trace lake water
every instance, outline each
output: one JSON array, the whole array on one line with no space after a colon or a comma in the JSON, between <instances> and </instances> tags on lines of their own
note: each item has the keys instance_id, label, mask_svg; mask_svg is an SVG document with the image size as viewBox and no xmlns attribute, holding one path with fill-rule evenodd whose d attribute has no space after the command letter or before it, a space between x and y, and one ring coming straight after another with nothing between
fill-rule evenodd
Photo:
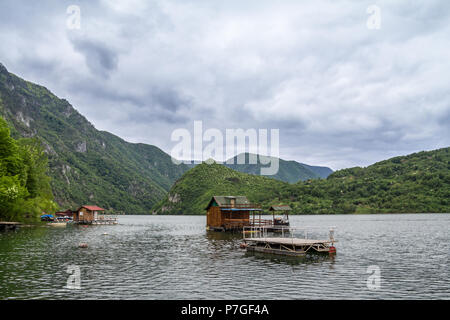
<instances>
[{"instance_id":1,"label":"lake water","mask_svg":"<svg viewBox=\"0 0 450 320\"><path fill-rule=\"evenodd\" d=\"M300 259L248 254L239 247L241 236L222 233L205 232L205 216L121 216L117 226L69 226L65 228L40 227L24 228L15 232L0 233L0 299L408 299L450 299L449 255L450 251L450 214L404 214L393 215L290 216L292 226L322 227L326 238L329 226L336 226L337 252L336 257L314 256ZM80 268L81 289L69 289L65 286L70 275L67 271L72 264ZM379 288L373 278L377 273L373 270L379 270L380 279ZM89 248L78 248L80 242L88 242Z\"/></svg>"}]
</instances>

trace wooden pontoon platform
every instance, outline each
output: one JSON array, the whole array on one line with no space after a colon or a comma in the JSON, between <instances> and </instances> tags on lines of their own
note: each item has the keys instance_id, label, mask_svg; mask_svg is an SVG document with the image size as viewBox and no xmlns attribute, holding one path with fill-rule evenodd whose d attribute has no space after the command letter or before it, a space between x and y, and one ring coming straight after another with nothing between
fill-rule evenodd
<instances>
[{"instance_id":1,"label":"wooden pontoon platform","mask_svg":"<svg viewBox=\"0 0 450 320\"><path fill-rule=\"evenodd\" d=\"M263 252L267 253L278 254L291 255L295 256L299 255L303 255L309 252L328 253L330 252L330 246L332 242L328 240L297 239L281 238L245 238L244 241L248 244L247 251Z\"/></svg>"},{"instance_id":2,"label":"wooden pontoon platform","mask_svg":"<svg viewBox=\"0 0 450 320\"><path fill-rule=\"evenodd\" d=\"M330 229L330 238L325 240L320 240L303 238L289 237L268 237L264 229L255 230L255 228L251 228L254 230L244 230L244 247L250 252L259 252L273 254L277 254L293 256L301 256L310 253L335 253L336 251L334 245L336 241L333 236L334 234L334 229Z\"/></svg>"}]
</instances>

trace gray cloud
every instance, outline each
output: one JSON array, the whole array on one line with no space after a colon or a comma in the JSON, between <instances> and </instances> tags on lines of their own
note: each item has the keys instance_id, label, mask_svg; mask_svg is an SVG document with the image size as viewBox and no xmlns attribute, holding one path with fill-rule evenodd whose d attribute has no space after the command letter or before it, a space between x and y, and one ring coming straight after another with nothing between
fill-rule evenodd
<instances>
[{"instance_id":1,"label":"gray cloud","mask_svg":"<svg viewBox=\"0 0 450 320\"><path fill-rule=\"evenodd\" d=\"M11 71L29 80L45 85L56 94L67 99L99 129L107 130L130 141L155 144L169 153L173 145L170 139L171 131L180 127L192 129L193 120L204 120L204 128L233 128L280 128L281 157L307 163L330 166L334 169L356 165L367 165L391 156L449 146L450 96L447 91L450 80L449 42L450 26L450 5L442 1L415 2L405 1L376 1L381 10L381 30L370 30L365 26L368 16L366 9L373 1L318 1L313 3L290 0L276 3L272 1L105 1L43 1L31 8L29 2L4 0L0 6L0 60ZM67 30L66 25L66 7L73 4L81 8L81 30Z\"/></svg>"},{"instance_id":2,"label":"gray cloud","mask_svg":"<svg viewBox=\"0 0 450 320\"><path fill-rule=\"evenodd\" d=\"M117 69L118 59L118 55L115 51L103 44L89 39L79 38L78 37L71 40L75 50L83 54L86 60L86 64L89 68L92 73L97 74L105 78L109 77L109 73Z\"/></svg>"}]
</instances>

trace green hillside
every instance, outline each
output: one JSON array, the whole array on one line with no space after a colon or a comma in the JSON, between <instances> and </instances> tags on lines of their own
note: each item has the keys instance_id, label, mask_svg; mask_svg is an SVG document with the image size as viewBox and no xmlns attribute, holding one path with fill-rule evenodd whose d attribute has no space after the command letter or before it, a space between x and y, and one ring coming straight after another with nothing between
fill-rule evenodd
<instances>
[{"instance_id":1,"label":"green hillside","mask_svg":"<svg viewBox=\"0 0 450 320\"><path fill-rule=\"evenodd\" d=\"M337 171L330 175L327 180L298 184L284 196L294 198L293 203L299 212L306 213L341 213L406 212L450 212L450 147L437 150L417 153L406 156L397 157L379 162L365 168L356 167Z\"/></svg>"},{"instance_id":2,"label":"green hillside","mask_svg":"<svg viewBox=\"0 0 450 320\"><path fill-rule=\"evenodd\" d=\"M279 163L279 170L275 175L267 176L266 177L275 179L291 183L295 183L299 181L304 181L310 179L325 178L333 172L330 168L324 167L306 165L295 161L287 161L282 159L278 159ZM249 164L249 153L246 153L242 156L245 157L245 164L238 164L237 160L238 156L228 160L224 165L234 170L245 173L259 175L262 167L268 167L271 165L262 165L258 160L256 164ZM226 164L231 160L235 164ZM272 157L266 157L270 159L277 159Z\"/></svg>"},{"instance_id":3,"label":"green hillside","mask_svg":"<svg viewBox=\"0 0 450 320\"><path fill-rule=\"evenodd\" d=\"M262 176L247 174L236 171L219 164L213 164L201 163L185 173L174 185L165 199L155 206L154 211L159 214L202 214L207 203L213 195L246 195L251 202L256 202L260 203L269 201L271 196L284 186L289 184L278 180L267 178Z\"/></svg>"},{"instance_id":4,"label":"green hillside","mask_svg":"<svg viewBox=\"0 0 450 320\"><path fill-rule=\"evenodd\" d=\"M240 173L219 165L199 165L185 173L177 182L164 200L155 207L156 213L200 214L205 213L203 209L212 195L246 195L251 201L260 203L266 208L273 204L283 203L291 205L293 213L302 214L369 213L383 212L388 213L429 212L450 212L450 147L433 151L422 152L378 162L366 168L358 167L336 171L326 179L311 180L290 184L259 176Z\"/></svg>"},{"instance_id":5,"label":"green hillside","mask_svg":"<svg viewBox=\"0 0 450 320\"><path fill-rule=\"evenodd\" d=\"M65 100L57 97L44 87L26 81L8 72L4 66L0 64L0 113L10 125L12 134L15 138L24 137L36 137L42 142L49 159L51 185L55 200L62 208L75 207L82 204L96 204L112 211L120 211L131 214L149 213L152 206L162 199L174 181L189 168L184 165L174 165L169 156L157 147L143 144L132 144L110 133L97 130Z\"/></svg>"}]
</instances>

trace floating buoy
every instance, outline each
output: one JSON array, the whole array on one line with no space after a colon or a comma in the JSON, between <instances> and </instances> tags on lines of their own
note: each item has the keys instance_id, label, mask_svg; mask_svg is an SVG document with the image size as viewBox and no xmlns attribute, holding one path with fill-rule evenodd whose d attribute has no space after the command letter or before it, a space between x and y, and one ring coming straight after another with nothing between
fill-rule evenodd
<instances>
[{"instance_id":1,"label":"floating buoy","mask_svg":"<svg viewBox=\"0 0 450 320\"><path fill-rule=\"evenodd\" d=\"M243 249L247 248L248 244L244 243L241 243L240 246L241 249Z\"/></svg>"},{"instance_id":2,"label":"floating buoy","mask_svg":"<svg viewBox=\"0 0 450 320\"><path fill-rule=\"evenodd\" d=\"M106 232L104 232L103 235L108 235L108 233Z\"/></svg>"},{"instance_id":3,"label":"floating buoy","mask_svg":"<svg viewBox=\"0 0 450 320\"><path fill-rule=\"evenodd\" d=\"M87 248L88 246L88 244L86 243L80 243L79 246L81 248Z\"/></svg>"},{"instance_id":4,"label":"floating buoy","mask_svg":"<svg viewBox=\"0 0 450 320\"><path fill-rule=\"evenodd\" d=\"M330 246L329 249L329 253L331 254L335 254L336 252L336 248L334 246Z\"/></svg>"}]
</instances>

